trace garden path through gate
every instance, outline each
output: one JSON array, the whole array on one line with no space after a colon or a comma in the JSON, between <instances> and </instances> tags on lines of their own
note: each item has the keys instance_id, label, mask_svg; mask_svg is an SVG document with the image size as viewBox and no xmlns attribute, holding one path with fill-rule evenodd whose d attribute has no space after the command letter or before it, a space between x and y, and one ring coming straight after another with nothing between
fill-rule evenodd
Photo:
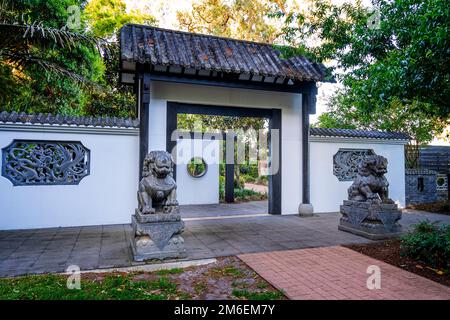
<instances>
[{"instance_id":1,"label":"garden path through gate","mask_svg":"<svg viewBox=\"0 0 450 320\"><path fill-rule=\"evenodd\" d=\"M197 114L217 116L247 117L264 118L269 120L269 139L268 143L269 151L269 157L271 164L278 168L274 174L269 175L268 214L281 214L281 117L281 109L256 108L221 106L167 102L166 149L169 153L176 148L177 141L179 137L183 137L182 133L173 135L177 130L177 114ZM234 155L225 155L226 162L225 179L225 202L234 202ZM234 139L228 139L227 143L234 143ZM191 133L192 138L196 137L195 133ZM225 134L222 134L222 138L226 139ZM276 132L276 134L270 134L270 132ZM278 141L272 141L275 137ZM176 171L174 175L176 178Z\"/></svg>"}]
</instances>

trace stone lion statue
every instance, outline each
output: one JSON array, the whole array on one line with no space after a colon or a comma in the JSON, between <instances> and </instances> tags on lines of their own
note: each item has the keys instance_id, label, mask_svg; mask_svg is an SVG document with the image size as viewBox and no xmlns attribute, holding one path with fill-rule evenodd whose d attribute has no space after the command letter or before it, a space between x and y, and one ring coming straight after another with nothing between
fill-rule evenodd
<instances>
[{"instance_id":1,"label":"stone lion statue","mask_svg":"<svg viewBox=\"0 0 450 320\"><path fill-rule=\"evenodd\" d=\"M171 154L165 151L151 151L145 158L143 165L143 177L139 183L138 194L138 210L143 214L166 213L179 213L179 208L176 198L176 183L172 176L173 168L173 160Z\"/></svg>"},{"instance_id":2,"label":"stone lion statue","mask_svg":"<svg viewBox=\"0 0 450 320\"><path fill-rule=\"evenodd\" d=\"M348 190L348 199L356 201L372 201L386 203L393 203L395 202L388 197L388 190L389 184L384 175L387 171L388 160L384 157L379 155L368 155L362 162L359 167L358 176Z\"/></svg>"}]
</instances>

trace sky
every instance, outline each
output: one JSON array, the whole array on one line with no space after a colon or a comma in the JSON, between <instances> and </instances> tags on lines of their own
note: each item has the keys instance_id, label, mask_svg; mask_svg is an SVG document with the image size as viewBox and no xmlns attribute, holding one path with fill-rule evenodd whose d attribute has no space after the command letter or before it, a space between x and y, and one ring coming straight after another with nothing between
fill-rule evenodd
<instances>
[{"instance_id":1,"label":"sky","mask_svg":"<svg viewBox=\"0 0 450 320\"><path fill-rule=\"evenodd\" d=\"M158 26L163 28L172 29L179 29L177 22L176 15L177 11L189 10L195 0L139 0L141 1L133 0L124 0L127 5L127 10L133 10L138 9L142 11L147 12L155 16L158 21ZM322 83L319 87L316 107L317 113L309 118L312 123L317 121L318 116L326 110L326 104L329 98L338 87L336 84ZM336 3L342 3L346 0L332 0ZM300 1L298 0L290 0L293 1ZM369 1L371 0L364 0Z\"/></svg>"},{"instance_id":2,"label":"sky","mask_svg":"<svg viewBox=\"0 0 450 320\"><path fill-rule=\"evenodd\" d=\"M178 26L176 16L177 11L189 10L193 2L197 2L199 0L123 0L127 5L127 10L138 9L151 14L157 18L159 27L170 29L178 29ZM340 86L340 84L324 83L320 83L318 90L316 110L316 114L310 116L311 123L316 122L319 115L326 111L326 105L329 99ZM362 0L362 5L371 6L371 0ZM349 0L332 0L333 3L337 4L341 4ZM445 142L435 139L432 144L449 144ZM294 1L301 4L301 0L288 0L290 1Z\"/></svg>"},{"instance_id":3,"label":"sky","mask_svg":"<svg viewBox=\"0 0 450 320\"><path fill-rule=\"evenodd\" d=\"M127 5L127 10L139 9L143 11L147 11L157 18L159 27L170 29L176 29L178 28L176 16L176 12L179 11L189 10L194 0L123 0Z\"/></svg>"},{"instance_id":4,"label":"sky","mask_svg":"<svg viewBox=\"0 0 450 320\"><path fill-rule=\"evenodd\" d=\"M159 22L159 27L171 29L177 29L176 11L188 10L191 6L193 2L198 2L195 0L123 0L127 5L127 10L138 9L149 12L157 18ZM332 0L333 3L337 4L341 4L350 0ZM370 5L371 0L362 0L363 5ZM288 4L290 2L301 3L301 0L288 0Z\"/></svg>"}]
</instances>

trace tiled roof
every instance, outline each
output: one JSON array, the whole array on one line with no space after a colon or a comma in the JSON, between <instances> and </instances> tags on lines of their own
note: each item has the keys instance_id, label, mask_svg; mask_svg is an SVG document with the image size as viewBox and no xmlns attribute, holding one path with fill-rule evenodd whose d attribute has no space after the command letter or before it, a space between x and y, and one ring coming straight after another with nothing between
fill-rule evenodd
<instances>
[{"instance_id":1,"label":"tiled roof","mask_svg":"<svg viewBox=\"0 0 450 320\"><path fill-rule=\"evenodd\" d=\"M324 66L310 61L306 57L296 56L287 59L283 59L273 45L239 40L214 36L198 34L164 29L147 26L128 24L122 28L120 37L121 45L121 60L124 61L155 65L170 66L228 73L253 75L288 79L302 81L321 81L324 77Z\"/></svg>"},{"instance_id":2,"label":"tiled roof","mask_svg":"<svg viewBox=\"0 0 450 320\"><path fill-rule=\"evenodd\" d=\"M0 113L0 123L21 123L40 124L63 125L89 126L98 127L107 127L130 128L139 128L139 120L130 118L104 117L80 116L69 116L46 114L30 114L4 111Z\"/></svg>"},{"instance_id":3,"label":"tiled roof","mask_svg":"<svg viewBox=\"0 0 450 320\"><path fill-rule=\"evenodd\" d=\"M393 140L410 140L410 136L407 134L399 132L372 131L364 130L342 129L326 128L310 128L310 136L327 137L334 137L357 138L382 139Z\"/></svg>"}]
</instances>

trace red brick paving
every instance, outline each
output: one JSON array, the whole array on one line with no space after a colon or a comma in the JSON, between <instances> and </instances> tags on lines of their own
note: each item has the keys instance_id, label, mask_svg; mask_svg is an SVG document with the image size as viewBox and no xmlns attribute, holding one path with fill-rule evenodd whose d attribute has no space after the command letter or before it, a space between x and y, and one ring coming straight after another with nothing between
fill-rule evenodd
<instances>
[{"instance_id":1,"label":"red brick paving","mask_svg":"<svg viewBox=\"0 0 450 320\"><path fill-rule=\"evenodd\" d=\"M409 272L343 247L329 247L245 254L237 256L260 275L277 288L284 291L289 299L311 299L315 300L322 299L349 299L353 300L370 299L399 299L403 300L420 299L450 299L450 288ZM366 269L371 265L379 266L381 273L381 289L368 289L366 284L369 276Z\"/></svg>"}]
</instances>

